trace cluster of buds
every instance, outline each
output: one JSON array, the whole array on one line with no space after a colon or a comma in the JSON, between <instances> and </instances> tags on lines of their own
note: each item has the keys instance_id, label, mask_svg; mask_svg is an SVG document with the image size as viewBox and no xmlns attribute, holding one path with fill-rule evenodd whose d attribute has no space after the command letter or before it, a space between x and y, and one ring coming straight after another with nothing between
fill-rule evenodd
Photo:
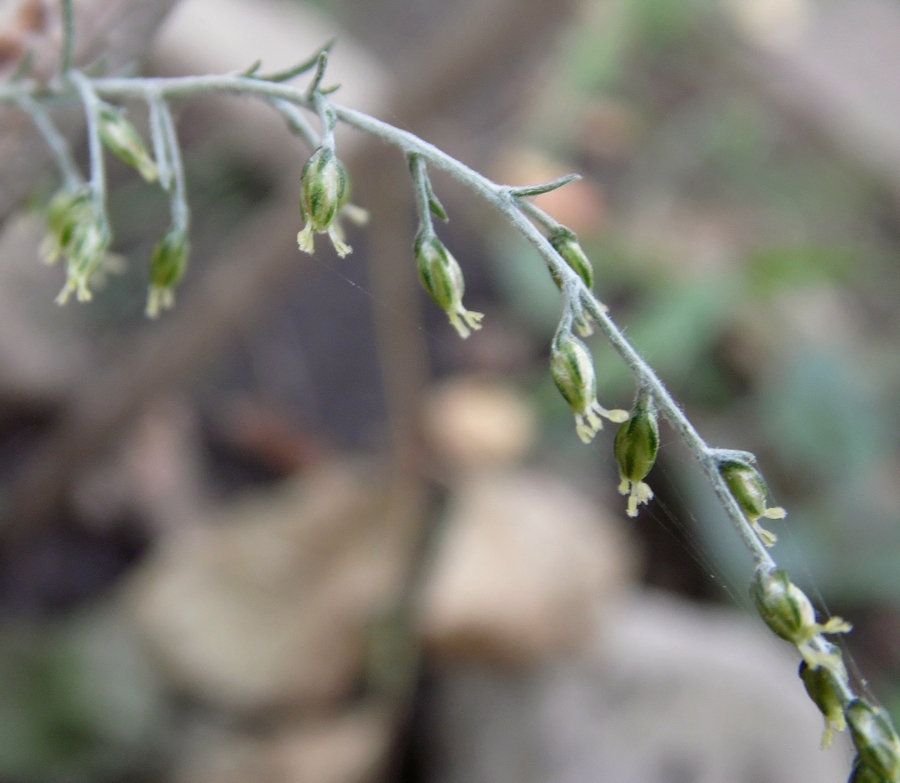
<instances>
[{"instance_id":1,"label":"cluster of buds","mask_svg":"<svg viewBox=\"0 0 900 783\"><path fill-rule=\"evenodd\" d=\"M627 513L629 517L636 517L638 513L638 506L649 501L654 496L651 488L643 480L654 466L659 446L659 431L657 410L651 395L645 390L641 390L632 409L629 419L622 424L617 432L614 444L614 455L617 462L621 481L618 489L621 494L628 495Z\"/></svg>"},{"instance_id":2,"label":"cluster of buds","mask_svg":"<svg viewBox=\"0 0 900 783\"><path fill-rule=\"evenodd\" d=\"M467 338L472 330L480 330L483 314L467 310L463 305L464 279L458 263L429 227L423 227L417 234L414 245L414 251L419 279L424 288L434 301L448 316L450 322L462 338Z\"/></svg>"},{"instance_id":3,"label":"cluster of buds","mask_svg":"<svg viewBox=\"0 0 900 783\"><path fill-rule=\"evenodd\" d=\"M345 241L345 236L338 220L341 209L347 204L350 192L348 175L344 166L330 147L322 146L317 149L305 164L301 174L300 197L301 216L305 224L297 237L299 249L308 254L314 251L314 234L328 234L338 255L344 257L353 250Z\"/></svg>"},{"instance_id":4,"label":"cluster of buds","mask_svg":"<svg viewBox=\"0 0 900 783\"><path fill-rule=\"evenodd\" d=\"M104 145L114 154L126 163L137 169L143 179L149 182L155 181L159 175L158 167L148 151L141 137L131 123L126 119L124 110L104 103L100 107L97 115L99 135Z\"/></svg>"},{"instance_id":5,"label":"cluster of buds","mask_svg":"<svg viewBox=\"0 0 900 783\"><path fill-rule=\"evenodd\" d=\"M92 297L90 286L91 279L100 271L107 259L111 236L105 221L97 216L92 201L92 192L87 186L74 190L62 190L55 195L48 206L46 220L48 232L41 245L40 251L45 261L53 264L63 256L65 260L67 280L56 301L60 304L65 304L73 293L80 302L89 301Z\"/></svg>"},{"instance_id":6,"label":"cluster of buds","mask_svg":"<svg viewBox=\"0 0 900 783\"><path fill-rule=\"evenodd\" d=\"M599 405L596 395L596 380L592 356L583 342L567 331L561 331L556 337L551 346L551 373L556 386L574 413L576 425L576 432L584 443L589 443L603 425L601 416L617 423L622 423L630 417L627 411L617 409L608 410Z\"/></svg>"},{"instance_id":7,"label":"cluster of buds","mask_svg":"<svg viewBox=\"0 0 900 783\"><path fill-rule=\"evenodd\" d=\"M771 547L777 542L777 536L760 525L758 520L763 517L770 519L783 519L786 515L785 509L780 507L767 508L766 501L768 490L760 473L749 463L737 460L727 460L719 464L720 473L735 500L749 522L766 546Z\"/></svg>"},{"instance_id":8,"label":"cluster of buds","mask_svg":"<svg viewBox=\"0 0 900 783\"><path fill-rule=\"evenodd\" d=\"M150 285L145 315L155 319L163 309L171 309L174 305L174 287L182 278L186 269L189 250L186 232L182 228L172 227L156 244L151 254L150 269Z\"/></svg>"},{"instance_id":9,"label":"cluster of buds","mask_svg":"<svg viewBox=\"0 0 900 783\"><path fill-rule=\"evenodd\" d=\"M896 783L900 778L900 741L889 716L883 709L873 706L863 699L855 698L846 706L845 715L857 753L849 783Z\"/></svg>"}]
</instances>

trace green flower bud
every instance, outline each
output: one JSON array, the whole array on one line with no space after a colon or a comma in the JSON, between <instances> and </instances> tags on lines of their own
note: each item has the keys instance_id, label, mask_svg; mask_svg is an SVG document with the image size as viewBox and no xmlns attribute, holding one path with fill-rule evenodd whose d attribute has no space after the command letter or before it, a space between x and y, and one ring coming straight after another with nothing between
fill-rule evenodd
<instances>
[{"instance_id":1,"label":"green flower bud","mask_svg":"<svg viewBox=\"0 0 900 783\"><path fill-rule=\"evenodd\" d=\"M639 504L648 502L653 496L653 492L643 480L653 467L658 452L659 441L658 415L653 399L649 394L641 392L633 408L629 419L620 426L615 438L614 453L618 465L621 482L619 486L619 493L629 495L627 510L628 516L637 517Z\"/></svg>"},{"instance_id":2,"label":"green flower bud","mask_svg":"<svg viewBox=\"0 0 900 783\"><path fill-rule=\"evenodd\" d=\"M762 476L752 465L741 461L729 460L719 464L719 470L731 493L746 517L758 534L765 545L771 547L777 540L777 536L759 524L757 519L764 517L771 519L783 519L786 515L786 511L780 507L766 508L766 499L768 491Z\"/></svg>"},{"instance_id":3,"label":"green flower bud","mask_svg":"<svg viewBox=\"0 0 900 783\"><path fill-rule=\"evenodd\" d=\"M900 740L886 711L870 704L863 699L856 698L845 709L845 716L861 763L869 768L886 781L897 781L900 777Z\"/></svg>"},{"instance_id":4,"label":"green flower bud","mask_svg":"<svg viewBox=\"0 0 900 783\"><path fill-rule=\"evenodd\" d=\"M763 620L775 634L796 646L807 663L812 667L826 666L836 671L842 671L844 667L836 650L824 654L809 643L819 633L842 633L850 630L851 626L839 617L833 617L823 624L817 623L814 608L805 593L792 583L783 569L774 568L767 570L758 568L751 583L751 595Z\"/></svg>"},{"instance_id":5,"label":"green flower bud","mask_svg":"<svg viewBox=\"0 0 900 783\"><path fill-rule=\"evenodd\" d=\"M89 286L91 279L104 263L111 240L111 235L105 224L95 219L79 223L73 228L69 243L66 248L67 260L66 268L67 280L56 300L59 305L65 304L74 291L79 302L91 301L92 295Z\"/></svg>"},{"instance_id":6,"label":"green flower bud","mask_svg":"<svg viewBox=\"0 0 900 783\"><path fill-rule=\"evenodd\" d=\"M552 246L566 262L581 278L589 289L593 286L594 275L592 265L578 242L576 234L564 226L560 226L552 232L548 238ZM562 282L551 268L551 274L558 287L562 287Z\"/></svg>"},{"instance_id":7,"label":"green flower bud","mask_svg":"<svg viewBox=\"0 0 900 783\"><path fill-rule=\"evenodd\" d=\"M142 177L148 182L156 180L158 176L158 167L150 155L142 139L132 124L126 119L124 110L119 109L108 104L103 104L98 113L99 135L105 146L114 154L126 163L137 169Z\"/></svg>"},{"instance_id":8,"label":"green flower bud","mask_svg":"<svg viewBox=\"0 0 900 783\"><path fill-rule=\"evenodd\" d=\"M301 176L300 209L305 225L297 237L300 250L307 253L312 253L314 248L314 233L328 233L338 255L344 257L352 251L351 247L345 243L343 231L338 221L338 214L349 198L349 178L345 168L330 148L320 147L313 154L304 166Z\"/></svg>"},{"instance_id":9,"label":"green flower bud","mask_svg":"<svg viewBox=\"0 0 900 783\"><path fill-rule=\"evenodd\" d=\"M464 291L464 279L458 263L442 243L432 232L423 229L417 234L414 245L414 250L419 278L424 288L439 307L446 312L451 323L463 339L467 338L472 330L480 330L483 314L466 310L462 303Z\"/></svg>"},{"instance_id":10,"label":"green flower bud","mask_svg":"<svg viewBox=\"0 0 900 783\"><path fill-rule=\"evenodd\" d=\"M824 750L831 746L835 731L843 731L846 727L840 690L837 680L837 674L832 668L824 666L810 667L805 660L800 663L799 673L808 694L824 716L825 724L821 745Z\"/></svg>"},{"instance_id":11,"label":"green flower bud","mask_svg":"<svg viewBox=\"0 0 900 783\"><path fill-rule=\"evenodd\" d=\"M47 234L40 245L40 254L47 263L54 263L63 254L71 241L76 226L91 219L90 188L82 187L76 190L62 189L55 194L48 205L46 216Z\"/></svg>"},{"instance_id":12,"label":"green flower bud","mask_svg":"<svg viewBox=\"0 0 900 783\"><path fill-rule=\"evenodd\" d=\"M573 411L575 417L577 434L584 443L589 443L593 437L603 427L601 415L616 423L624 422L629 414L623 410L607 410L600 406L596 398L596 380L592 357L586 346L569 332L563 332L556 337L551 347L551 373L556 386Z\"/></svg>"},{"instance_id":13,"label":"green flower bud","mask_svg":"<svg viewBox=\"0 0 900 783\"><path fill-rule=\"evenodd\" d=\"M854 763L848 783L894 783L885 779L872 769L858 756L854 759Z\"/></svg>"},{"instance_id":14,"label":"green flower bud","mask_svg":"<svg viewBox=\"0 0 900 783\"><path fill-rule=\"evenodd\" d=\"M156 318L162 309L171 309L174 305L174 288L185 272L189 250L186 234L183 230L173 227L159 240L153 249L150 262L150 282L146 312L147 317Z\"/></svg>"}]
</instances>

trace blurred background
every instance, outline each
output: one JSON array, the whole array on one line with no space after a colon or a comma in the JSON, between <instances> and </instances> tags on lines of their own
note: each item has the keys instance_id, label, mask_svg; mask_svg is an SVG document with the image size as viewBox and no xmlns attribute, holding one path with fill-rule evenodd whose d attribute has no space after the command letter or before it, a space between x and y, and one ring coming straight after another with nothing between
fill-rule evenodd
<instances>
[{"instance_id":1,"label":"blurred background","mask_svg":"<svg viewBox=\"0 0 900 783\"><path fill-rule=\"evenodd\" d=\"M337 142L370 225L349 231L354 254L339 260L321 236L313 258L297 253L299 172L310 152L270 109L247 98L209 97L175 104L193 214L191 263L174 311L155 322L143 318L149 250L168 225L167 200L117 161L109 161L114 248L128 263L86 306L54 306L63 272L38 262L43 208L58 182L26 118L7 108L0 115L0 502L0 783L73 781L507 783L767 783L845 780L852 756L843 738L819 752L821 718L796 677L797 661L748 608L749 559L696 466L667 425L650 483L658 497L628 520L612 455L613 426L584 448L548 373L548 347L559 313L559 296L537 254L472 194L436 174L433 183L451 218L438 232L465 271L467 307L485 313L484 329L463 343L417 285L411 247L416 226L403 156L348 129ZM846 651L856 683L900 718L900 306L900 7L892 0L452 0L76 0L79 62L166 75L287 68L337 35L326 79L342 85L334 99L417 133L499 182L528 185L577 170L584 178L538 201L577 233L595 266L596 292L712 445L755 451L771 489L771 504L788 508L774 555L822 609L853 621ZM0 67L5 77L16 66L8 52L34 48L36 69L58 49L58 9L39 0L1 0ZM602 405L630 408L634 389L625 369L599 337L592 339ZM86 163L77 110L58 114Z\"/></svg>"}]
</instances>

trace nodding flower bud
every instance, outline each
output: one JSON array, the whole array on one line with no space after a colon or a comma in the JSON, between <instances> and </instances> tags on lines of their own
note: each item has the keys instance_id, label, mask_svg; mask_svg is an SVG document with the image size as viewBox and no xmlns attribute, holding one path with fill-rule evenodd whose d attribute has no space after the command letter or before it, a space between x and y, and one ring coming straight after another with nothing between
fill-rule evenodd
<instances>
[{"instance_id":1,"label":"nodding flower bud","mask_svg":"<svg viewBox=\"0 0 900 783\"><path fill-rule=\"evenodd\" d=\"M643 480L651 470L655 462L659 446L658 414L652 396L642 391L637 398L629 419L620 426L614 442L614 454L618 465L621 482L619 486L619 493L628 495L627 514L631 517L637 517L639 504L648 502L653 496L652 490Z\"/></svg>"},{"instance_id":2,"label":"nodding flower bud","mask_svg":"<svg viewBox=\"0 0 900 783\"><path fill-rule=\"evenodd\" d=\"M104 103L98 113L98 129L101 140L110 151L125 162L138 170L143 179L149 182L158 179L158 168L134 126L126 119L124 110Z\"/></svg>"},{"instance_id":3,"label":"nodding flower bud","mask_svg":"<svg viewBox=\"0 0 900 783\"><path fill-rule=\"evenodd\" d=\"M551 232L548 238L552 246L566 262L581 278L588 288L592 288L594 278L592 265L578 242L576 234L564 226L559 226ZM561 288L561 281L551 268L551 273L557 286Z\"/></svg>"},{"instance_id":4,"label":"nodding flower bud","mask_svg":"<svg viewBox=\"0 0 900 783\"><path fill-rule=\"evenodd\" d=\"M464 291L464 279L458 263L438 238L431 231L421 230L415 238L414 251L419 278L424 288L439 307L447 313L451 324L464 339L470 335L470 330L480 330L483 314L466 310L462 303Z\"/></svg>"},{"instance_id":5,"label":"nodding flower bud","mask_svg":"<svg viewBox=\"0 0 900 783\"><path fill-rule=\"evenodd\" d=\"M758 519L764 517L771 519L783 519L786 515L786 510L780 507L766 508L766 499L768 492L765 482L757 470L750 464L734 460L729 460L719 464L719 471L740 508L764 544L769 547L773 546L777 540L777 536L759 524Z\"/></svg>"},{"instance_id":6,"label":"nodding flower bud","mask_svg":"<svg viewBox=\"0 0 900 783\"><path fill-rule=\"evenodd\" d=\"M56 193L48 204L46 216L47 233L40 246L40 254L47 263L54 263L66 252L78 225L91 221L91 205L90 200L91 192L88 187L82 187L75 190L62 189Z\"/></svg>"},{"instance_id":7,"label":"nodding flower bud","mask_svg":"<svg viewBox=\"0 0 900 783\"><path fill-rule=\"evenodd\" d=\"M836 673L833 669L825 666L812 667L804 660L800 665L798 672L811 699L821 711L825 721L825 727L822 738L821 746L824 750L831 746L835 731L843 731L846 727L841 696Z\"/></svg>"},{"instance_id":8,"label":"nodding flower bud","mask_svg":"<svg viewBox=\"0 0 900 783\"><path fill-rule=\"evenodd\" d=\"M162 309L171 309L174 305L174 287L182 278L186 268L189 249L186 233L183 229L173 227L157 242L152 251L150 263L150 283L145 314L151 318L157 317Z\"/></svg>"},{"instance_id":9,"label":"nodding flower bud","mask_svg":"<svg viewBox=\"0 0 900 783\"><path fill-rule=\"evenodd\" d=\"M71 236L65 250L67 257L66 269L67 281L56 299L57 304L63 305L67 302L71 294L75 293L77 301L84 302L91 300L92 296L89 286L91 280L104 263L111 240L111 235L105 223L92 217L90 220L80 222L73 228Z\"/></svg>"},{"instance_id":10,"label":"nodding flower bud","mask_svg":"<svg viewBox=\"0 0 900 783\"><path fill-rule=\"evenodd\" d=\"M857 755L854 763L848 783L893 783L884 778L872 769Z\"/></svg>"},{"instance_id":11,"label":"nodding flower bud","mask_svg":"<svg viewBox=\"0 0 900 783\"><path fill-rule=\"evenodd\" d=\"M306 224L297 237L299 249L307 253L312 253L314 249L314 233L328 233L338 255L344 257L353 250L344 240L344 233L338 221L338 214L349 198L349 179L345 168L335 155L333 149L326 147L319 147L305 164L301 174L300 203L301 216Z\"/></svg>"},{"instance_id":12,"label":"nodding flower bud","mask_svg":"<svg viewBox=\"0 0 900 783\"><path fill-rule=\"evenodd\" d=\"M820 633L843 633L851 630L851 626L836 615L822 624L817 623L814 608L805 593L792 583L784 570L779 568L765 569L760 568L756 572L751 583L751 595L763 620L776 635L795 645L809 666L814 668L825 666L837 672L844 671L838 650L822 652L809 642Z\"/></svg>"},{"instance_id":13,"label":"nodding flower bud","mask_svg":"<svg viewBox=\"0 0 900 783\"><path fill-rule=\"evenodd\" d=\"M900 740L886 711L870 704L864 699L856 698L846 707L845 714L858 755L858 763L869 768L885 781L897 781L900 777Z\"/></svg>"},{"instance_id":14,"label":"nodding flower bud","mask_svg":"<svg viewBox=\"0 0 900 783\"><path fill-rule=\"evenodd\" d=\"M551 347L551 374L558 389L571 408L575 416L577 434L584 443L589 443L593 437L603 426L601 416L605 417L619 424L629 418L625 410L607 410L600 406L596 398L596 380L592 357L586 346L569 332L562 332L555 338Z\"/></svg>"}]
</instances>

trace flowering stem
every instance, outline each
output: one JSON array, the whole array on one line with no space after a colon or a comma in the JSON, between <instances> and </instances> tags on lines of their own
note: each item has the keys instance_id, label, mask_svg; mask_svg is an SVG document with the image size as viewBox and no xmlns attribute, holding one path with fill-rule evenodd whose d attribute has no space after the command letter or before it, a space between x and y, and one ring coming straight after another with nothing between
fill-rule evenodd
<instances>
[{"instance_id":1,"label":"flowering stem","mask_svg":"<svg viewBox=\"0 0 900 783\"><path fill-rule=\"evenodd\" d=\"M149 108L149 119L151 138L154 151L154 156L158 171L158 177L160 185L164 190L169 191L172 185L173 174L170 164L170 158L162 114L167 110L166 104L157 91L148 90L145 97Z\"/></svg>"},{"instance_id":2,"label":"flowering stem","mask_svg":"<svg viewBox=\"0 0 900 783\"><path fill-rule=\"evenodd\" d=\"M302 138L313 151L323 144L321 138L309 123L305 116L295 104L280 98L274 98L269 101L283 116L290 130Z\"/></svg>"},{"instance_id":3,"label":"flowering stem","mask_svg":"<svg viewBox=\"0 0 900 783\"><path fill-rule=\"evenodd\" d=\"M100 102L90 80L79 71L70 71L68 77L74 84L80 95L84 108L86 117L91 176L90 181L92 205L95 217L100 224L104 226L109 225L106 213L106 181L103 148L100 134L98 117L100 106Z\"/></svg>"},{"instance_id":4,"label":"flowering stem","mask_svg":"<svg viewBox=\"0 0 900 783\"><path fill-rule=\"evenodd\" d=\"M173 125L165 99L213 91L240 94L255 94L267 100L312 147L333 145L333 125L338 121L374 136L404 151L409 157L421 225L432 231L429 182L426 164L447 173L495 207L538 252L559 282L563 300L559 331L564 331L587 314L596 324L629 369L640 389L651 394L660 413L669 421L704 470L737 533L751 555L757 570L767 571L776 567L775 561L735 499L719 470L724 460L737 459L753 462L753 455L710 447L702 438L651 367L643 360L578 274L565 262L540 229L549 233L561 227L557 221L525 198L565 183L564 179L526 189L498 185L449 155L411 133L354 110L332 103L319 89L328 56L323 52L318 56L315 76L306 90L245 75L201 76L170 78L103 78L90 80L74 71L71 75L87 111L91 161L91 180L96 205L102 209L104 193L102 151L96 125L97 94L115 98L145 97L150 104L155 146L165 141L174 178L173 220L186 226L188 211L184 188L184 175ZM40 86L26 82L0 86L0 103L20 100L23 94L37 94ZM319 115L323 138L319 139L298 108L302 107ZM846 704L854 697L845 676L836 676L839 698ZM807 644L825 655L832 646L817 632ZM62 83L55 94L65 96L67 84Z\"/></svg>"},{"instance_id":5,"label":"flowering stem","mask_svg":"<svg viewBox=\"0 0 900 783\"><path fill-rule=\"evenodd\" d=\"M186 180L179 142L169 106L164 102L160 102L158 109L159 111L167 163L171 168L174 185L171 191L170 204L173 226L177 230L187 233L189 221L189 209L186 191Z\"/></svg>"},{"instance_id":6,"label":"flowering stem","mask_svg":"<svg viewBox=\"0 0 900 783\"><path fill-rule=\"evenodd\" d=\"M429 236L434 234L429 197L428 177L426 167L421 155L414 153L409 156L410 171L412 175L414 186L416 208L420 225L419 230L424 232Z\"/></svg>"},{"instance_id":7,"label":"flowering stem","mask_svg":"<svg viewBox=\"0 0 900 783\"><path fill-rule=\"evenodd\" d=\"M72 0L62 0L62 24L63 38L60 65L60 72L65 75L70 72L72 64L72 60L74 37L74 25Z\"/></svg>"}]
</instances>

